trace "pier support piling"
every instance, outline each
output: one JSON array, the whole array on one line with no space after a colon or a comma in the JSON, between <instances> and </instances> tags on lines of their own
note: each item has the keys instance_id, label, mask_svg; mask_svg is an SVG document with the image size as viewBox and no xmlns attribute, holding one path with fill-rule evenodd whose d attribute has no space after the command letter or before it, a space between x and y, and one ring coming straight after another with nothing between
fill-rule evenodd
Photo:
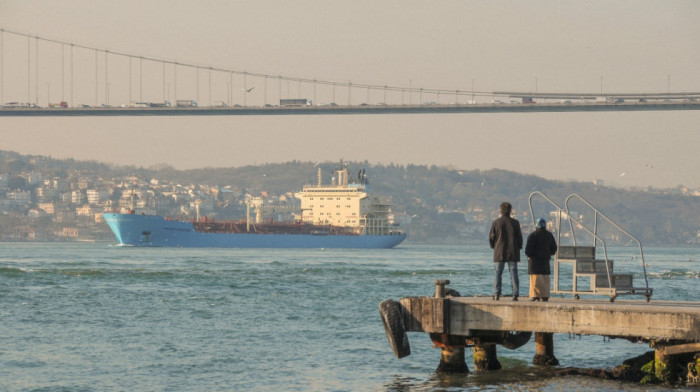
<instances>
[{"instance_id":1,"label":"pier support piling","mask_svg":"<svg viewBox=\"0 0 700 392\"><path fill-rule=\"evenodd\" d=\"M553 333L535 332L535 336L536 352L533 361L534 364L540 366L558 366L559 362L554 355L553 338Z\"/></svg>"},{"instance_id":2,"label":"pier support piling","mask_svg":"<svg viewBox=\"0 0 700 392\"><path fill-rule=\"evenodd\" d=\"M503 368L497 358L497 353L496 344L492 343L487 343L475 342L473 349L473 359L475 372L481 372L491 370L498 370Z\"/></svg>"},{"instance_id":3,"label":"pier support piling","mask_svg":"<svg viewBox=\"0 0 700 392\"><path fill-rule=\"evenodd\" d=\"M465 361L465 347L453 347L447 346L445 347L441 347L441 359L438 367L435 373L442 374L470 373Z\"/></svg>"}]
</instances>

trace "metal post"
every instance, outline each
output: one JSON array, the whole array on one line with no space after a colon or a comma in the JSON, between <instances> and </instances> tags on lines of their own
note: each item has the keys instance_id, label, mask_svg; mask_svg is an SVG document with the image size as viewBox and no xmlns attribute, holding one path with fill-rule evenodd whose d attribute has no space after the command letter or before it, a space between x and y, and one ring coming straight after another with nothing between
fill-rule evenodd
<instances>
[{"instance_id":1,"label":"metal post","mask_svg":"<svg viewBox=\"0 0 700 392\"><path fill-rule=\"evenodd\" d=\"M352 83L350 82L348 82L348 106L351 106L351 93Z\"/></svg>"},{"instance_id":2,"label":"metal post","mask_svg":"<svg viewBox=\"0 0 700 392\"><path fill-rule=\"evenodd\" d=\"M244 71L244 107L247 107L247 72Z\"/></svg>"},{"instance_id":3,"label":"metal post","mask_svg":"<svg viewBox=\"0 0 700 392\"><path fill-rule=\"evenodd\" d=\"M177 67L178 63L176 61L174 64L174 86L173 99L177 104L177 97L178 99L177 92Z\"/></svg>"},{"instance_id":4,"label":"metal post","mask_svg":"<svg viewBox=\"0 0 700 392\"><path fill-rule=\"evenodd\" d=\"M209 107L212 107L211 98L211 75L212 69L210 66L208 73L208 103Z\"/></svg>"}]
</instances>

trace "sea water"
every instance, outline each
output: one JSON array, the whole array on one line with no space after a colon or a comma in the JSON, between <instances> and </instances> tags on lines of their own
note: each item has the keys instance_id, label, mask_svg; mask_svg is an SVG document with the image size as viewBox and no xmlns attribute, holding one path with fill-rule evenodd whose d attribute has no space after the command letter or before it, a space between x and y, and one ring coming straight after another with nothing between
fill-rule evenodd
<instances>
[{"instance_id":1,"label":"sea water","mask_svg":"<svg viewBox=\"0 0 700 392\"><path fill-rule=\"evenodd\" d=\"M478 374L444 376L434 374L441 354L425 333L409 333L412 355L396 360L388 344L378 310L381 300L434 294L434 279L446 279L463 295L491 295L493 268L489 246L421 246L405 244L391 250L198 249L117 247L106 243L0 243L0 391L446 391L501 390L524 391L592 390L657 391L665 388L574 376L552 377L532 365L534 341L514 351L497 346L503 370ZM700 300L700 247L688 248L644 248L649 284L654 290L653 300ZM555 354L563 366L609 369L651 349L647 345L616 339L609 341L597 336L573 336L554 334ZM635 272L635 285L643 285L640 260L626 248L610 251L617 268ZM526 263L520 263L521 294L526 296L528 289ZM508 270L504 272L504 294L510 293ZM467 365L473 370L469 351Z\"/></svg>"}]
</instances>

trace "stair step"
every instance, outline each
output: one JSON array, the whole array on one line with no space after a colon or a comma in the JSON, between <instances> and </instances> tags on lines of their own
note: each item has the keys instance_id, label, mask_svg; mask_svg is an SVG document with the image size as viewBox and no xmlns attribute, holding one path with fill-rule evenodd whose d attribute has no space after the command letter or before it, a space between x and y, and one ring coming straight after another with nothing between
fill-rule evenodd
<instances>
[{"instance_id":1,"label":"stair step","mask_svg":"<svg viewBox=\"0 0 700 392\"><path fill-rule=\"evenodd\" d=\"M607 260L608 266L606 270L606 260L576 260L576 273L607 273L609 268L609 272L612 273L613 272L614 260Z\"/></svg>"},{"instance_id":2,"label":"stair step","mask_svg":"<svg viewBox=\"0 0 700 392\"><path fill-rule=\"evenodd\" d=\"M591 246L560 246L557 253L557 258L562 259L595 259L595 247Z\"/></svg>"},{"instance_id":3,"label":"stair step","mask_svg":"<svg viewBox=\"0 0 700 392\"><path fill-rule=\"evenodd\" d=\"M612 288L633 288L633 274L611 274ZM610 288L608 280L607 275L599 274L595 276L595 288Z\"/></svg>"}]
</instances>

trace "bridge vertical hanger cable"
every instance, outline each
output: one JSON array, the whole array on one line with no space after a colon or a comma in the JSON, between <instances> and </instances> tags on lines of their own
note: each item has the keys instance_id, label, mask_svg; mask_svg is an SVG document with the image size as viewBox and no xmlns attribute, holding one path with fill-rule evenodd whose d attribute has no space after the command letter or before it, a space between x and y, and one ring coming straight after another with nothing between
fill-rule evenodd
<instances>
[{"instance_id":1,"label":"bridge vertical hanger cable","mask_svg":"<svg viewBox=\"0 0 700 392\"><path fill-rule=\"evenodd\" d=\"M70 104L73 108L74 104L74 52L73 50L74 46L72 43L70 47L71 69L71 100Z\"/></svg>"},{"instance_id":2,"label":"bridge vertical hanger cable","mask_svg":"<svg viewBox=\"0 0 700 392\"><path fill-rule=\"evenodd\" d=\"M108 63L108 50L105 50L105 59L104 57L105 65L105 102L108 107L109 105L109 89L108 70L109 72Z\"/></svg>"},{"instance_id":3,"label":"bridge vertical hanger cable","mask_svg":"<svg viewBox=\"0 0 700 392\"><path fill-rule=\"evenodd\" d=\"M30 44L30 36L27 36L27 103L31 102L30 99L30 74L31 76L30 67L30 51L31 53Z\"/></svg>"},{"instance_id":4,"label":"bridge vertical hanger cable","mask_svg":"<svg viewBox=\"0 0 700 392\"><path fill-rule=\"evenodd\" d=\"M94 50L95 64L95 106L98 106L98 72L99 68L98 65L98 53L97 49Z\"/></svg>"},{"instance_id":5,"label":"bridge vertical hanger cable","mask_svg":"<svg viewBox=\"0 0 700 392\"><path fill-rule=\"evenodd\" d=\"M4 54L4 30L0 29L0 103L1 105L4 101L3 88L4 90L4 74L3 70Z\"/></svg>"},{"instance_id":6,"label":"bridge vertical hanger cable","mask_svg":"<svg viewBox=\"0 0 700 392\"><path fill-rule=\"evenodd\" d=\"M38 108L39 104L39 38L37 35L35 38L35 50L36 54L35 59L35 103Z\"/></svg>"}]
</instances>

